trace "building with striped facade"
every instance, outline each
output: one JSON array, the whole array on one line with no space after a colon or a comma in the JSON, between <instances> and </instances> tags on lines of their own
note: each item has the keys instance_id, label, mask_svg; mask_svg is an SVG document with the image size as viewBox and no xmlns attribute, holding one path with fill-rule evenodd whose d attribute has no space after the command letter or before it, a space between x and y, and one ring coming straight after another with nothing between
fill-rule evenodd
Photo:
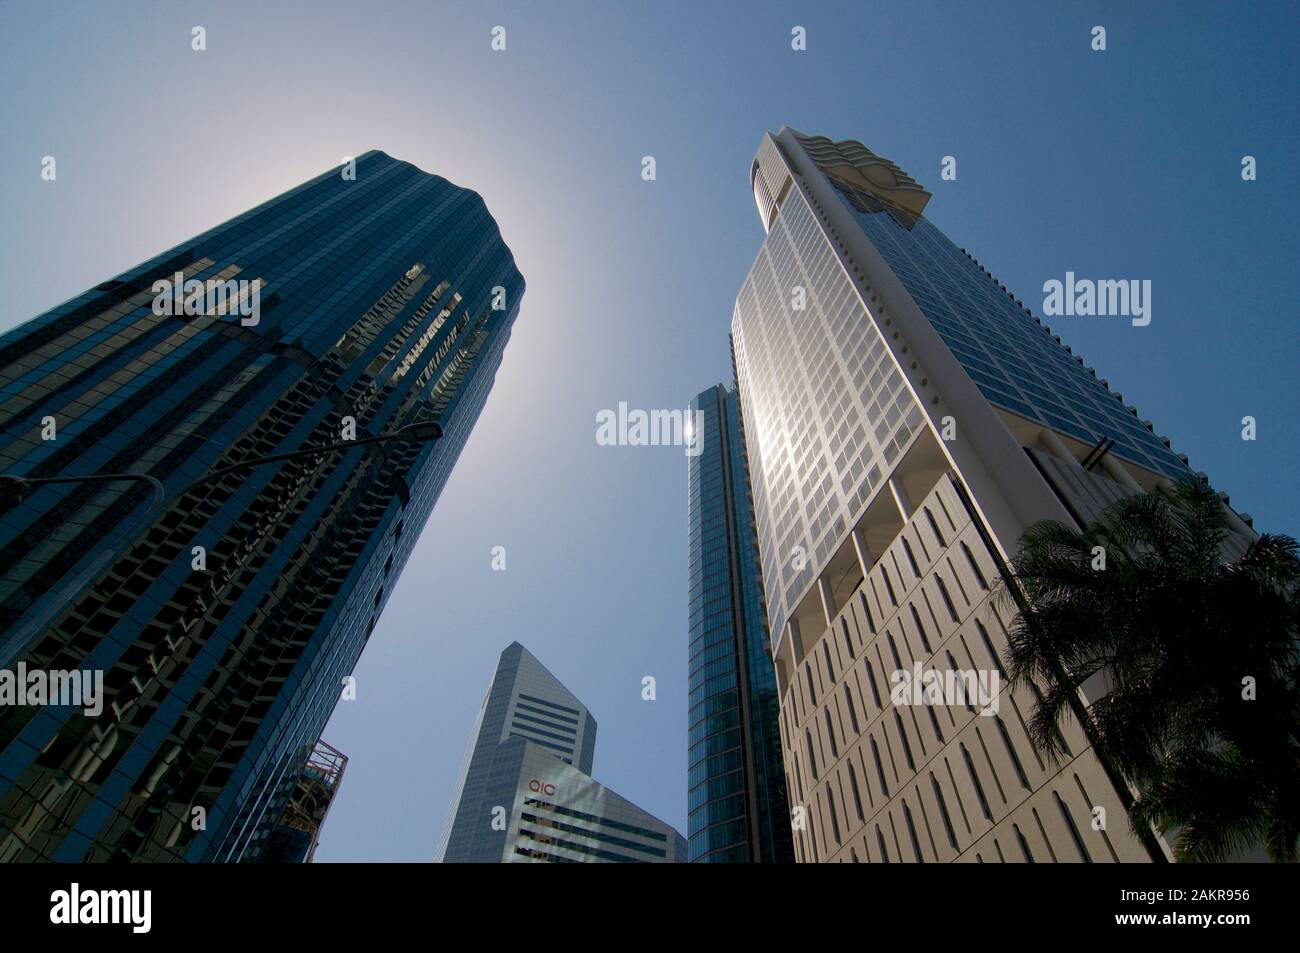
<instances>
[{"instance_id":1,"label":"building with striped facade","mask_svg":"<svg viewBox=\"0 0 1300 953\"><path fill-rule=\"evenodd\" d=\"M686 861L686 843L677 831L591 778L597 725L587 708L525 648L515 641L503 651L491 684L476 715L434 861L446 863L677 863Z\"/></svg>"}]
</instances>

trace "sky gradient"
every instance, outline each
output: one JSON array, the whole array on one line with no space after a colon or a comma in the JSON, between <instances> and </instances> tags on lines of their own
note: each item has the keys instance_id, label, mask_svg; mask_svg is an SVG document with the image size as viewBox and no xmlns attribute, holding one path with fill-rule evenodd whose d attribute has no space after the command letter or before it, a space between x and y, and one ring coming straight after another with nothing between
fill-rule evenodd
<instances>
[{"instance_id":1,"label":"sky gradient","mask_svg":"<svg viewBox=\"0 0 1300 953\"><path fill-rule=\"evenodd\" d=\"M0 211L0 330L4 330L371 147L481 192L528 284L520 315L490 400L356 670L358 700L341 703L324 737L352 759L316 859L424 861L433 855L466 739L500 651L517 638L590 708L598 723L594 777L685 831L686 469L681 448L597 446L596 413L615 408L682 408L706 386L732 379L726 338L735 296L763 237L746 175L762 134L788 124L809 133L855 138L897 163L934 194L925 214L1038 313L1044 281L1066 275L1152 280L1152 324L1096 317L1052 317L1047 323L1265 530L1300 535L1296 403L1300 125L1294 108L1296 4L1067 4L886 4L300 3L0 3ZM1259 181L1241 181L1241 156L1257 156ZM1241 440L1241 417L1258 418L1258 441ZM807 52L790 50L792 26L807 28ZM1107 27L1107 51L1090 50L1090 29ZM492 26L506 26L507 51L490 50ZM57 181L41 181L42 156L57 158ZM190 49L192 26L207 28L207 51ZM940 181L940 161L957 158L957 181ZM641 700L642 676L657 678L657 701ZM644 155L656 157L657 181L640 179ZM492 571L492 547L505 546L507 571Z\"/></svg>"}]
</instances>

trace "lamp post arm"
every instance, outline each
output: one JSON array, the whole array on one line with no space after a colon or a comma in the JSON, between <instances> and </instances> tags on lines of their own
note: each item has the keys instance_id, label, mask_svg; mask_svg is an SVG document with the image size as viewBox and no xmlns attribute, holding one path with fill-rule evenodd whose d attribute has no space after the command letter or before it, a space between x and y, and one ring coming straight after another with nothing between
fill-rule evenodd
<instances>
[{"instance_id":1,"label":"lamp post arm","mask_svg":"<svg viewBox=\"0 0 1300 953\"><path fill-rule=\"evenodd\" d=\"M395 433L386 435L368 437L312 447L307 447L294 451L259 457L231 464L203 475L192 484L190 488L218 479L231 473L269 463L318 456L340 449L347 449L364 445L387 442L399 434Z\"/></svg>"},{"instance_id":2,"label":"lamp post arm","mask_svg":"<svg viewBox=\"0 0 1300 953\"><path fill-rule=\"evenodd\" d=\"M0 638L0 665L7 665L13 655L46 626L71 596L100 572L117 554L117 543L103 550L73 578L34 603L27 620ZM284 453L253 458L201 475L187 490L231 473L269 463L319 456L337 450L384 442L394 439L431 443L441 438L443 430L437 421L424 421L405 425L390 433L301 449ZM149 474L111 473L76 476L28 478L17 475L0 475L0 486L6 498L14 497L7 505L22 501L26 487L74 483L106 483L122 481L144 481L152 485L154 497L148 510L125 530L119 527L115 535L129 542L141 527L151 525L166 501L167 493L161 481Z\"/></svg>"}]
</instances>

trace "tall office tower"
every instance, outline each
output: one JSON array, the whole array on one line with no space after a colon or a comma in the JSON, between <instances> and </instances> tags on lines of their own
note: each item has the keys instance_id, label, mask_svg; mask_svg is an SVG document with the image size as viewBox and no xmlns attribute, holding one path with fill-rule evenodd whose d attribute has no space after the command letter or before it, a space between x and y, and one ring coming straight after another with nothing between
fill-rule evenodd
<instances>
[{"instance_id":1,"label":"tall office tower","mask_svg":"<svg viewBox=\"0 0 1300 953\"><path fill-rule=\"evenodd\" d=\"M315 744L491 389L525 284L480 196L374 150L288 192L89 290L0 338L0 472L32 480L94 474L139 475L100 483L20 484L26 498L0 515L0 668L103 674L103 712L37 705L0 710L0 860L252 860L285 809L308 748ZM337 441L345 448L285 461L264 458Z\"/></svg>"},{"instance_id":2,"label":"tall office tower","mask_svg":"<svg viewBox=\"0 0 1300 953\"><path fill-rule=\"evenodd\" d=\"M698 455L688 456L689 620L688 783L688 844L691 863L793 862L791 820L782 761L777 690L769 643L740 412L736 393L719 384L698 395L691 405L692 417L700 426Z\"/></svg>"},{"instance_id":3,"label":"tall office tower","mask_svg":"<svg viewBox=\"0 0 1300 953\"><path fill-rule=\"evenodd\" d=\"M766 239L736 301L732 331L781 711L783 747L796 824L796 852L801 861L1143 861L1167 855L1167 846L1153 835L1130 833L1119 785L1074 725L1062 729L1069 754L1054 764L1032 746L1025 731L1037 688L1008 689L1002 663L1013 608L989 597L1025 528L1044 518L1081 524L1114 500L1187 474L1185 461L993 278L922 215L930 195L895 165L854 142L806 136L788 128L763 138L750 177ZM946 705L927 705L916 681L956 685L964 686L983 687L990 704L956 704L956 690L943 695ZM1229 514L1243 539L1250 528Z\"/></svg>"},{"instance_id":4,"label":"tall office tower","mask_svg":"<svg viewBox=\"0 0 1300 953\"><path fill-rule=\"evenodd\" d=\"M521 645L515 641L502 652L494 677L475 720L434 861L445 863L591 863L608 862L677 863L686 861L686 844L680 833L591 778L597 724L584 705Z\"/></svg>"}]
</instances>

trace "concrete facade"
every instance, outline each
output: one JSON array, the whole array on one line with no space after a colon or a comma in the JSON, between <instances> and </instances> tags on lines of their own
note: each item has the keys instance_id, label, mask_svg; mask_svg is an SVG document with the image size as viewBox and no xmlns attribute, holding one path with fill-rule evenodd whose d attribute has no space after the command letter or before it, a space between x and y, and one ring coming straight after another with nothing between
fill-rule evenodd
<instances>
[{"instance_id":1,"label":"concrete facade","mask_svg":"<svg viewBox=\"0 0 1300 953\"><path fill-rule=\"evenodd\" d=\"M1162 839L1132 834L1114 781L1076 728L1064 732L1068 754L1053 764L1033 749L1026 731L1037 688L1009 690L1002 667L1013 609L989 597L1025 528L1045 518L1079 526L1117 498L1167 485L1189 469L1117 394L962 250L922 216L930 195L895 165L854 142L835 142L786 129L763 138L750 174L767 237L737 300L732 330L781 706L781 726L797 851L800 861L1143 861L1169 857ZM953 683L962 677L996 690L988 705L947 698L943 704L913 705L899 699L917 665ZM1095 464L1088 455L1113 433L1117 442ZM1245 539L1250 528L1230 513Z\"/></svg>"}]
</instances>

